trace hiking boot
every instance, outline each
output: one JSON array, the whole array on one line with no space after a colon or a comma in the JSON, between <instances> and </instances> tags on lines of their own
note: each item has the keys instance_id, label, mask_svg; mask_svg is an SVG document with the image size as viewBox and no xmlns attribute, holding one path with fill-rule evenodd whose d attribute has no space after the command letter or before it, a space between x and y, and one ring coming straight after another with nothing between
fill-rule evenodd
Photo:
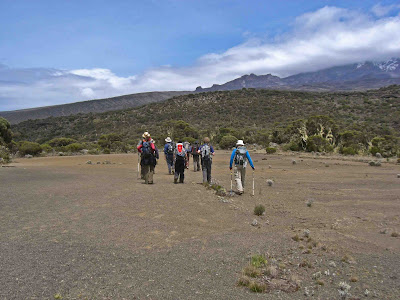
<instances>
[{"instance_id":1,"label":"hiking boot","mask_svg":"<svg viewBox=\"0 0 400 300\"><path fill-rule=\"evenodd\" d=\"M174 184L177 184L178 183L178 179L176 178L174 178Z\"/></svg>"}]
</instances>

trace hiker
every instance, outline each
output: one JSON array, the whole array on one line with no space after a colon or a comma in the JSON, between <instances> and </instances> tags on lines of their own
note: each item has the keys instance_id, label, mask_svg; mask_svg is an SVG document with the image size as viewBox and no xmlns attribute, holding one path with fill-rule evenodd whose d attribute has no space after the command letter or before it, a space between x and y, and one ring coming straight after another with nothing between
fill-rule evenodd
<instances>
[{"instance_id":1,"label":"hiker","mask_svg":"<svg viewBox=\"0 0 400 300\"><path fill-rule=\"evenodd\" d=\"M206 136L204 139L204 144L200 146L198 152L201 156L201 161L203 176L203 184L207 184L206 183L210 184L211 182L211 171L212 159L212 155L216 155L213 148L210 144L210 139Z\"/></svg>"},{"instance_id":2,"label":"hiker","mask_svg":"<svg viewBox=\"0 0 400 300\"><path fill-rule=\"evenodd\" d=\"M156 159L155 156L155 147L154 143L151 142L151 137L149 133L145 132L143 135L144 140L141 143L137 148L139 153L141 153L141 166L143 170L144 180L145 180L145 184L153 184L154 161Z\"/></svg>"},{"instance_id":3,"label":"hiker","mask_svg":"<svg viewBox=\"0 0 400 300\"><path fill-rule=\"evenodd\" d=\"M174 179L174 183L177 184L179 178L179 183L184 183L184 172L187 165L187 157L188 155L184 146L182 142L179 141L176 145L176 147L174 153L175 170Z\"/></svg>"},{"instance_id":4,"label":"hiker","mask_svg":"<svg viewBox=\"0 0 400 300\"><path fill-rule=\"evenodd\" d=\"M243 140L238 140L236 144L236 148L232 152L230 160L230 165L229 167L231 171L233 162L235 163L234 169L235 179L236 184L239 195L243 194L244 190L245 177L247 162L249 162L253 170L255 170L255 168L249 153L246 148L244 144Z\"/></svg>"},{"instance_id":5,"label":"hiker","mask_svg":"<svg viewBox=\"0 0 400 300\"><path fill-rule=\"evenodd\" d=\"M199 147L199 142L197 141L196 140L194 144L191 148L191 153L193 157L193 160L194 172L199 171L200 171L200 154L198 153Z\"/></svg>"},{"instance_id":6,"label":"hiker","mask_svg":"<svg viewBox=\"0 0 400 300\"><path fill-rule=\"evenodd\" d=\"M189 162L190 158L189 154L191 151L191 144L188 142L186 141L183 143L187 154L187 162L186 167L188 170L189 166Z\"/></svg>"},{"instance_id":7,"label":"hiker","mask_svg":"<svg viewBox=\"0 0 400 300\"><path fill-rule=\"evenodd\" d=\"M164 147L164 152L168 168L169 175L173 174L173 163L174 147L172 141L170 137L167 137L165 140L166 143Z\"/></svg>"},{"instance_id":8,"label":"hiker","mask_svg":"<svg viewBox=\"0 0 400 300\"><path fill-rule=\"evenodd\" d=\"M153 143L155 148L154 157L155 158L154 161L154 167L153 174L155 174L155 168L157 164L157 160L159 159L159 151L154 140L152 139L151 138L151 143Z\"/></svg>"}]
</instances>

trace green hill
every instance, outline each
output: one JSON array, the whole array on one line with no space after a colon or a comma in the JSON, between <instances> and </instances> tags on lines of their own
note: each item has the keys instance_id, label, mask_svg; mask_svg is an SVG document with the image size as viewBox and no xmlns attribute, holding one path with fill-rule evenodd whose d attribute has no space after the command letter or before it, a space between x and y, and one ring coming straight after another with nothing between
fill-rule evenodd
<instances>
[{"instance_id":1,"label":"green hill","mask_svg":"<svg viewBox=\"0 0 400 300\"><path fill-rule=\"evenodd\" d=\"M175 138L188 138L195 139L207 135L211 137L215 143L219 143L222 137L227 135L245 139L247 143L266 143L270 141L285 143L293 142L293 134L297 139L302 127L307 126L308 135L325 135L329 132L322 133L320 126L333 129L336 141L342 131L355 130L365 135L363 143L367 143L375 136L391 135L400 136L400 86L391 86L381 89L362 92L343 92L329 93L249 89L191 94L174 97L166 101L129 109L96 114L92 113L22 122L11 127L15 135L14 140L27 140L43 143L56 137L70 137L82 142L93 142L98 140L101 135L113 133L117 134L125 141L132 140L137 141L144 131L148 130L157 141L162 141L167 134ZM309 118L313 116L326 116L325 120ZM305 121L293 122L300 119Z\"/></svg>"}]
</instances>

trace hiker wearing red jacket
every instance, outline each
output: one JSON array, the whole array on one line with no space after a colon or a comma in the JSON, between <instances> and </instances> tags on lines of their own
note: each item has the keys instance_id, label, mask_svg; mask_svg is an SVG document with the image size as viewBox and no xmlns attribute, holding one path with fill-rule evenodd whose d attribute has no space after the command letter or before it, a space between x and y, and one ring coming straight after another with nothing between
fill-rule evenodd
<instances>
[{"instance_id":1,"label":"hiker wearing red jacket","mask_svg":"<svg viewBox=\"0 0 400 300\"><path fill-rule=\"evenodd\" d=\"M153 184L153 178L155 162L155 155L156 149L154 143L152 143L150 134L146 131L143 135L143 140L137 148L139 153L141 153L141 166L143 170L144 180L145 178L145 184Z\"/></svg>"}]
</instances>

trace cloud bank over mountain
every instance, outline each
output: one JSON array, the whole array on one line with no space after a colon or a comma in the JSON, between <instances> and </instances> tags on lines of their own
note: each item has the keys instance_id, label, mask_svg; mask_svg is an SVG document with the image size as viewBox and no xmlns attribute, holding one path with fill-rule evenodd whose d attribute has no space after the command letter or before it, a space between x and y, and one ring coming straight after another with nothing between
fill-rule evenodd
<instances>
[{"instance_id":1,"label":"cloud bank over mountain","mask_svg":"<svg viewBox=\"0 0 400 300\"><path fill-rule=\"evenodd\" d=\"M198 58L191 66L184 67L164 66L147 70L143 73L125 77L118 76L110 70L101 68L72 70L38 69L15 69L0 65L0 110L9 110L65 103L147 91L186 90L193 90L198 86L209 86L215 83L223 83L248 73L263 74L271 73L282 77L339 65L370 60L385 60L391 57L398 57L400 52L400 7L396 5L387 6L375 5L369 13L335 7L326 7L301 15L294 20L290 31L268 40L257 38L251 38L244 43L231 48L221 53L210 53Z\"/></svg>"}]
</instances>

